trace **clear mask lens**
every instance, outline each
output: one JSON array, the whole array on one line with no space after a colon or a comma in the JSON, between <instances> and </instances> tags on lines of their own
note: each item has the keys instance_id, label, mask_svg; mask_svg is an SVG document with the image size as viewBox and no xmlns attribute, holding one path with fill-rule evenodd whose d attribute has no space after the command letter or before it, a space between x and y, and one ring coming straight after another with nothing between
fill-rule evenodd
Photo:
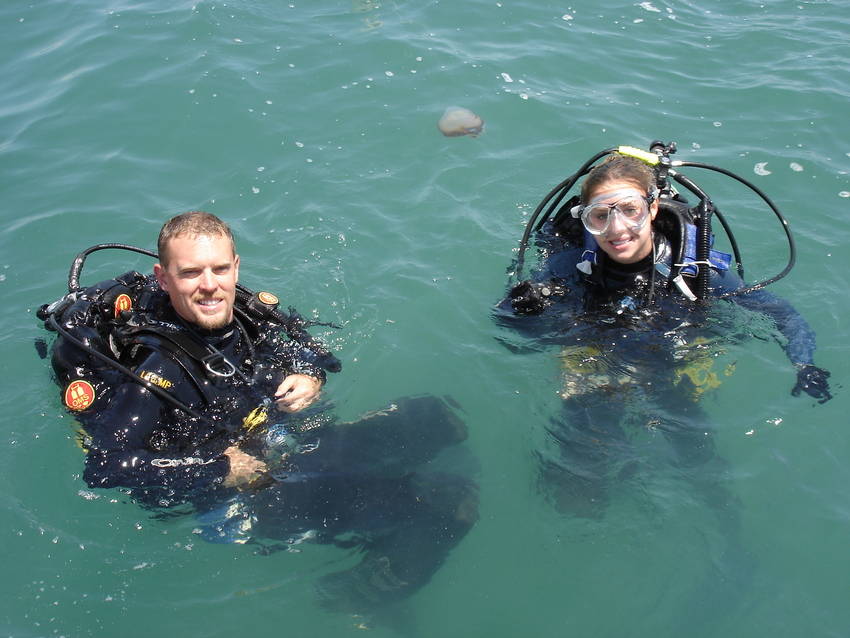
<instances>
[{"instance_id":1,"label":"clear mask lens","mask_svg":"<svg viewBox=\"0 0 850 638\"><path fill-rule=\"evenodd\" d=\"M598 203L589 205L582 210L581 215L582 221L586 229L593 235L603 235L607 233L616 215L619 219L620 223L630 230L639 230L647 221L649 214L649 207L648 198L637 196L629 196L610 204Z\"/></svg>"}]
</instances>

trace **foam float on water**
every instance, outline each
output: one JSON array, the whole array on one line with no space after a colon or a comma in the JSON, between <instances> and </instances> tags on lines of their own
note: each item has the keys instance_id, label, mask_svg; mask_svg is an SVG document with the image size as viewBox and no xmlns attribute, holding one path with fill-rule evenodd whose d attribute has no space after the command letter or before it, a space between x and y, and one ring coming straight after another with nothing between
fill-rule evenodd
<instances>
[{"instance_id":1,"label":"foam float on water","mask_svg":"<svg viewBox=\"0 0 850 638\"><path fill-rule=\"evenodd\" d=\"M483 130L484 123L481 118L469 110L461 107L453 106L449 106L437 125L439 129L446 137L455 137L467 135L473 137L477 137Z\"/></svg>"}]
</instances>

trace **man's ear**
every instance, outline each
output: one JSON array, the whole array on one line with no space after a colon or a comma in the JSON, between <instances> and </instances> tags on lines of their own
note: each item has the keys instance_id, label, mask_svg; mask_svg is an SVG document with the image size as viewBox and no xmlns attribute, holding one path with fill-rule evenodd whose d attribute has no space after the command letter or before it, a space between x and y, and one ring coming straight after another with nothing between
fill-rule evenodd
<instances>
[{"instance_id":1,"label":"man's ear","mask_svg":"<svg viewBox=\"0 0 850 638\"><path fill-rule=\"evenodd\" d=\"M235 281L238 282L239 269L240 259L238 254L236 254L234 259Z\"/></svg>"},{"instance_id":2,"label":"man's ear","mask_svg":"<svg viewBox=\"0 0 850 638\"><path fill-rule=\"evenodd\" d=\"M159 263L155 263L153 267L154 274L161 288L164 292L168 292L168 287L166 278L165 274L166 274L165 268L163 268Z\"/></svg>"}]
</instances>

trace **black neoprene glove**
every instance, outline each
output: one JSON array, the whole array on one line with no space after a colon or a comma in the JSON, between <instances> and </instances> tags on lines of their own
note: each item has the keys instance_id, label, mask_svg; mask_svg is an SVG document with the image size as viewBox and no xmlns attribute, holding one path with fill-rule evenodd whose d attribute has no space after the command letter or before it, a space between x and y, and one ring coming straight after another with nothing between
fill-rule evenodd
<instances>
[{"instance_id":1,"label":"black neoprene glove","mask_svg":"<svg viewBox=\"0 0 850 638\"><path fill-rule=\"evenodd\" d=\"M536 285L529 281L525 280L518 283L510 290L509 295L513 309L520 314L536 314L542 312L548 305L547 300L540 293L539 284Z\"/></svg>"},{"instance_id":2,"label":"black neoprene glove","mask_svg":"<svg viewBox=\"0 0 850 638\"><path fill-rule=\"evenodd\" d=\"M806 365L797 372L797 382L792 391L792 396L799 396L801 390L813 397L817 399L819 403L824 403L832 398L829 389L828 378L831 372L813 365Z\"/></svg>"},{"instance_id":3,"label":"black neoprene glove","mask_svg":"<svg viewBox=\"0 0 850 638\"><path fill-rule=\"evenodd\" d=\"M552 303L552 296L559 296L565 294L565 288L553 282L545 283L533 283L528 280L520 282L513 287L509 293L512 307L519 314L539 314Z\"/></svg>"}]
</instances>

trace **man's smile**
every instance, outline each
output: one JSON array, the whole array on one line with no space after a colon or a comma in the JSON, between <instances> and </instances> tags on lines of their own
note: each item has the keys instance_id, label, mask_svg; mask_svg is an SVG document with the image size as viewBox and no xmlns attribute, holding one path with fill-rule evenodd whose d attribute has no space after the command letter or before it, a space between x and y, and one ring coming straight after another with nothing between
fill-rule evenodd
<instances>
[{"instance_id":1,"label":"man's smile","mask_svg":"<svg viewBox=\"0 0 850 638\"><path fill-rule=\"evenodd\" d=\"M223 300L219 298L204 298L197 300L198 304L208 309L213 309L217 307Z\"/></svg>"}]
</instances>

